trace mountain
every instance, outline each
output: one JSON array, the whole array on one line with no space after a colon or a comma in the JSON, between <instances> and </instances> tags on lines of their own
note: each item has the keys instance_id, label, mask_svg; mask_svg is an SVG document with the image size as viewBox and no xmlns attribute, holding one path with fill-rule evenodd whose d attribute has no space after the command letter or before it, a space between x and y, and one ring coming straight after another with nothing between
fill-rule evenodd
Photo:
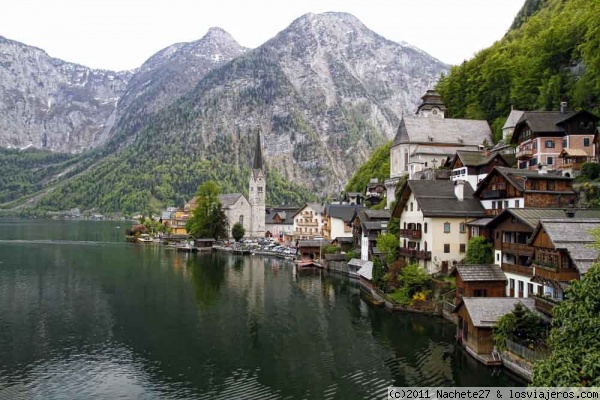
<instances>
[{"instance_id":1,"label":"mountain","mask_svg":"<svg viewBox=\"0 0 600 400\"><path fill-rule=\"evenodd\" d=\"M371 31L352 15L340 13L306 14L259 48L248 50L239 48L229 53L231 60L211 69L200 67L197 82L189 82L187 68L169 68L172 54L179 54L178 60L194 59L191 52L184 53L185 46L176 45L162 51L150 59L130 80L130 86L119 102L118 114L111 138L101 149L106 158L41 200L42 208L63 209L72 207L95 208L106 211L151 209L168 204L178 204L192 195L198 184L208 179L217 179L226 191L245 191L253 152L252 139L256 131L260 130L272 190L267 199L271 204L301 200L312 193L321 196L338 193L351 175L376 147L391 139L402 114L414 112L421 96L448 66L412 46L390 41Z\"/></svg>"},{"instance_id":2,"label":"mountain","mask_svg":"<svg viewBox=\"0 0 600 400\"><path fill-rule=\"evenodd\" d=\"M115 72L103 70L96 70L50 57L44 51L0 36L0 147L10 147L23 148L29 146L63 152L80 152L89 148L98 146L106 141L113 126L117 102L125 91L132 74L128 72Z\"/></svg>"},{"instance_id":3,"label":"mountain","mask_svg":"<svg viewBox=\"0 0 600 400\"><path fill-rule=\"evenodd\" d=\"M561 102L566 101L571 110L585 109L598 113L600 109L600 41L599 31L600 2L581 0L527 0L519 13L511 30L500 40L490 47L476 54L473 59L452 68L450 74L438 84L437 89L448 108L447 114L451 117L488 119L497 138L501 137L501 128L512 107L523 110L557 110Z\"/></svg>"}]
</instances>

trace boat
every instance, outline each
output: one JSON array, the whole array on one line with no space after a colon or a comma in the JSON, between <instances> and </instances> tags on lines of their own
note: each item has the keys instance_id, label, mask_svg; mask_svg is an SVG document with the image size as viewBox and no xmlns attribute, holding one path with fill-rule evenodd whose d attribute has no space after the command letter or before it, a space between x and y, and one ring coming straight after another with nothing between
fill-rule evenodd
<instances>
[{"instance_id":1,"label":"boat","mask_svg":"<svg viewBox=\"0 0 600 400\"><path fill-rule=\"evenodd\" d=\"M138 237L137 242L140 243L151 243L153 242L153 238L149 236L151 235L146 234L142 234Z\"/></svg>"}]
</instances>

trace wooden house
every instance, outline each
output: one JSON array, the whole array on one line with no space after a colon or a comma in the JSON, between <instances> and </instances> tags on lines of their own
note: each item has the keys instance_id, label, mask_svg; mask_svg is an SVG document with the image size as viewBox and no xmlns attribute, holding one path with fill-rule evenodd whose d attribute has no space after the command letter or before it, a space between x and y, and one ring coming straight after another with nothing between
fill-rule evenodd
<instances>
[{"instance_id":1,"label":"wooden house","mask_svg":"<svg viewBox=\"0 0 600 400\"><path fill-rule=\"evenodd\" d=\"M598 259L599 251L591 246L596 242L591 231L600 227L600 218L592 219L578 219L571 217L570 218L547 220L541 220L538 224L532 235L530 242L534 250L532 265L533 271L533 281L543 286L543 298L538 299L538 307L545 312L550 313L554 303L564 299L564 291L571 281L580 279ZM550 301L543 302L545 297Z\"/></svg>"},{"instance_id":2,"label":"wooden house","mask_svg":"<svg viewBox=\"0 0 600 400\"><path fill-rule=\"evenodd\" d=\"M456 286L455 305L464 297L505 297L506 277L499 266L495 264L471 265L466 265L460 264L451 270L450 275L455 277L456 281Z\"/></svg>"},{"instance_id":3,"label":"wooden house","mask_svg":"<svg viewBox=\"0 0 600 400\"><path fill-rule=\"evenodd\" d=\"M513 311L516 304L520 302L529 310L535 311L534 299L518 299L505 297L501 298L483 297L463 297L453 311L458 315L457 338L465 348L467 352L478 360L488 365L502 364L499 357L493 355L494 349L493 330L499 318Z\"/></svg>"},{"instance_id":4,"label":"wooden house","mask_svg":"<svg viewBox=\"0 0 600 400\"><path fill-rule=\"evenodd\" d=\"M463 180L467 181L471 186L475 190L480 182L497 166L508 167L510 166L501 154L497 152L492 153L489 151L470 151L458 150L453 158L447 163L447 167L452 171L451 176L451 181Z\"/></svg>"},{"instance_id":5,"label":"wooden house","mask_svg":"<svg viewBox=\"0 0 600 400\"><path fill-rule=\"evenodd\" d=\"M352 228L352 233L355 248L360 248L361 260L368 260L376 245L376 241L379 234L386 233L391 214L389 210L381 210L359 209L357 208L352 218L349 223Z\"/></svg>"},{"instance_id":6,"label":"wooden house","mask_svg":"<svg viewBox=\"0 0 600 400\"><path fill-rule=\"evenodd\" d=\"M321 240L299 240L297 243L297 249L300 261L311 261L320 260L323 255L321 247L329 242Z\"/></svg>"},{"instance_id":7,"label":"wooden house","mask_svg":"<svg viewBox=\"0 0 600 400\"><path fill-rule=\"evenodd\" d=\"M517 146L517 157L519 161L519 169L530 170L537 170L540 165L550 170L555 169L561 170L566 169L558 165L559 157L563 149L574 150L582 150L590 160L596 156L593 143L596 132L596 127L599 117L585 110L577 112L567 111L567 103L561 103L560 111L525 111L515 126L511 139L511 143Z\"/></svg>"},{"instance_id":8,"label":"wooden house","mask_svg":"<svg viewBox=\"0 0 600 400\"><path fill-rule=\"evenodd\" d=\"M572 178L548 173L531 171L502 167L495 167L479 185L474 195L478 198L485 209L486 215L491 216L499 215L506 208L519 208L538 207L553 208L571 206L575 204L577 196L572 187Z\"/></svg>"}]
</instances>

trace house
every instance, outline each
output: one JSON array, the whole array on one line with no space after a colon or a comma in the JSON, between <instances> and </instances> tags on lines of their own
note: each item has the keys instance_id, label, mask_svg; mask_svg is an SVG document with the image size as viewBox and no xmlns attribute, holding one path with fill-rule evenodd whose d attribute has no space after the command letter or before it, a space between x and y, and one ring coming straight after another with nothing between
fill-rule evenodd
<instances>
[{"instance_id":1,"label":"house","mask_svg":"<svg viewBox=\"0 0 600 400\"><path fill-rule=\"evenodd\" d=\"M532 280L534 273L532 262L534 254L534 249L530 242L532 235L540 220L561 220L570 215L576 220L582 220L600 218L600 209L581 209L543 208L511 208L504 211L489 222L486 228L491 232L491 241L494 246L494 259L496 264L500 265L507 278L506 296L521 298L526 298L538 294L543 294L543 286L539 283Z\"/></svg>"},{"instance_id":2,"label":"house","mask_svg":"<svg viewBox=\"0 0 600 400\"><path fill-rule=\"evenodd\" d=\"M590 157L585 150L579 149L566 149L564 147L558 156L557 170L559 170L563 176L571 177L575 177L580 175L582 166L584 162L590 161Z\"/></svg>"},{"instance_id":3,"label":"house","mask_svg":"<svg viewBox=\"0 0 600 400\"><path fill-rule=\"evenodd\" d=\"M454 267L450 273L456 280L456 284L455 305L464 297L505 297L506 277L499 266L494 264L470 265L459 264Z\"/></svg>"},{"instance_id":4,"label":"house","mask_svg":"<svg viewBox=\"0 0 600 400\"><path fill-rule=\"evenodd\" d=\"M553 300L549 302L539 298L536 304L541 310L550 314L554 302L564 300L564 291L571 281L580 279L598 259L599 250L592 246L596 241L591 231L600 227L600 218L590 219L582 219L574 218L574 213L568 213L569 217L561 219L540 220L530 239L530 243L534 249L532 265L533 273L532 281L543 286L543 296Z\"/></svg>"},{"instance_id":5,"label":"house","mask_svg":"<svg viewBox=\"0 0 600 400\"><path fill-rule=\"evenodd\" d=\"M350 222L352 229L352 235L354 239L354 244L355 248L360 248L361 254L361 259L366 261L373 252L376 247L376 240L379 235L387 232L388 223L391 216L390 210L383 210L357 209L354 214Z\"/></svg>"},{"instance_id":6,"label":"house","mask_svg":"<svg viewBox=\"0 0 600 400\"><path fill-rule=\"evenodd\" d=\"M336 239L347 238L352 238L352 228L349 224L357 209L363 209L364 207L356 205L344 204L328 204L325 208L324 214L323 235L325 238L332 241Z\"/></svg>"},{"instance_id":7,"label":"house","mask_svg":"<svg viewBox=\"0 0 600 400\"><path fill-rule=\"evenodd\" d=\"M441 167L446 160L454 156L457 150L479 150L482 145L492 143L492 132L486 120L449 119L444 117L445 107L438 93L429 89L422 99L422 103L418 108L416 116L412 117L403 116L390 150L390 178L395 178L407 175L411 180L415 172L428 168L434 168Z\"/></svg>"},{"instance_id":8,"label":"house","mask_svg":"<svg viewBox=\"0 0 600 400\"><path fill-rule=\"evenodd\" d=\"M308 260L312 261L321 259L323 255L321 247L323 244L327 244L327 242L322 240L299 240L297 243L297 247L300 260Z\"/></svg>"},{"instance_id":9,"label":"house","mask_svg":"<svg viewBox=\"0 0 600 400\"><path fill-rule=\"evenodd\" d=\"M265 236L274 238L281 242L288 242L293 240L294 228L294 222L293 215L298 211L299 207L287 207L284 206L280 207L267 208L265 218Z\"/></svg>"},{"instance_id":10,"label":"house","mask_svg":"<svg viewBox=\"0 0 600 400\"><path fill-rule=\"evenodd\" d=\"M513 311L517 303L521 303L525 307L531 311L535 311L534 299L497 298L487 297L463 297L453 311L458 315L457 338L465 348L469 354L478 360L488 365L498 365L502 363L499 358L493 356L494 347L493 330L499 318Z\"/></svg>"},{"instance_id":11,"label":"house","mask_svg":"<svg viewBox=\"0 0 600 400\"><path fill-rule=\"evenodd\" d=\"M525 111L515 126L510 144L517 145L517 156L519 169L530 170L536 170L540 166L550 169L567 170L564 166L564 158L558 159L563 149L576 150L582 150L591 161L596 156L593 144L596 132L596 127L599 117L587 111L571 112L566 109L567 103L563 102L560 106L560 111ZM564 175L572 176L570 172L564 171Z\"/></svg>"},{"instance_id":12,"label":"house","mask_svg":"<svg viewBox=\"0 0 600 400\"><path fill-rule=\"evenodd\" d=\"M297 212L293 214L293 234L295 239L311 239L315 237L323 237L324 214L325 208L323 203L307 203L300 208Z\"/></svg>"},{"instance_id":13,"label":"house","mask_svg":"<svg viewBox=\"0 0 600 400\"><path fill-rule=\"evenodd\" d=\"M497 166L508 167L510 166L500 153L492 153L488 151L470 151L458 150L454 156L446 165L452 171L451 176L451 181L463 180L468 182L474 190L477 189L478 184L491 172L493 168Z\"/></svg>"},{"instance_id":14,"label":"house","mask_svg":"<svg viewBox=\"0 0 600 400\"><path fill-rule=\"evenodd\" d=\"M364 200L364 196L362 193L358 192L349 192L344 194L343 202L348 203L352 205L358 205L363 204Z\"/></svg>"},{"instance_id":15,"label":"house","mask_svg":"<svg viewBox=\"0 0 600 400\"><path fill-rule=\"evenodd\" d=\"M544 207L552 208L568 206L575 204L577 196L572 187L572 178L562 176L541 171L532 171L503 167L495 167L479 184L475 192L474 196L480 200L488 216L494 216L500 214L504 209L511 208Z\"/></svg>"},{"instance_id":16,"label":"house","mask_svg":"<svg viewBox=\"0 0 600 400\"><path fill-rule=\"evenodd\" d=\"M393 212L393 216L400 219L400 256L409 261L417 263L431 273L441 272L446 273L454 262L459 262L465 257L468 238L467 222L484 216L484 210L479 201L473 197L473 189L463 181L445 181L407 180L402 187L399 199Z\"/></svg>"},{"instance_id":17,"label":"house","mask_svg":"<svg viewBox=\"0 0 600 400\"><path fill-rule=\"evenodd\" d=\"M365 192L365 201L372 205L377 204L384 200L386 195L386 187L384 183L380 183L377 178L372 178L366 187Z\"/></svg>"}]
</instances>

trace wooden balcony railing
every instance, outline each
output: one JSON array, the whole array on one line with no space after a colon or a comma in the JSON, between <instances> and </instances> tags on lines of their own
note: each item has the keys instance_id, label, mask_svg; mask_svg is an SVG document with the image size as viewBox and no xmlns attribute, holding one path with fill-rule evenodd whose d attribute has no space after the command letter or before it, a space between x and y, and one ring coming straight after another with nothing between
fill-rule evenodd
<instances>
[{"instance_id":1,"label":"wooden balcony railing","mask_svg":"<svg viewBox=\"0 0 600 400\"><path fill-rule=\"evenodd\" d=\"M297 224L299 226L318 226L318 222L312 221L306 222L302 221L298 221Z\"/></svg>"},{"instance_id":2,"label":"wooden balcony railing","mask_svg":"<svg viewBox=\"0 0 600 400\"><path fill-rule=\"evenodd\" d=\"M503 209L485 209L484 211L486 216L496 216L502 213Z\"/></svg>"},{"instance_id":3,"label":"wooden balcony railing","mask_svg":"<svg viewBox=\"0 0 600 400\"><path fill-rule=\"evenodd\" d=\"M533 254L533 247L527 244L519 243L515 243L503 242L502 245L502 251L504 251L516 253L525 255L529 254Z\"/></svg>"},{"instance_id":4,"label":"wooden balcony railing","mask_svg":"<svg viewBox=\"0 0 600 400\"><path fill-rule=\"evenodd\" d=\"M495 190L486 190L482 192L481 198L484 199L492 199L505 198L507 195L507 191L504 189L499 189Z\"/></svg>"},{"instance_id":5,"label":"wooden balcony railing","mask_svg":"<svg viewBox=\"0 0 600 400\"><path fill-rule=\"evenodd\" d=\"M579 272L574 269L560 269L554 268L547 266L543 266L535 263L534 260L533 268L535 276L543 278L560 282L568 282L572 280L579 280L580 276Z\"/></svg>"},{"instance_id":6,"label":"wooden balcony railing","mask_svg":"<svg viewBox=\"0 0 600 400\"><path fill-rule=\"evenodd\" d=\"M423 236L421 230L404 229L400 229L399 232L400 237L409 238L419 239Z\"/></svg>"},{"instance_id":7,"label":"wooden balcony railing","mask_svg":"<svg viewBox=\"0 0 600 400\"><path fill-rule=\"evenodd\" d=\"M523 266L514 264L506 263L502 263L501 267L503 272L508 273L513 273L519 275L528 277L532 277L534 273L534 271L532 267Z\"/></svg>"},{"instance_id":8,"label":"wooden balcony railing","mask_svg":"<svg viewBox=\"0 0 600 400\"><path fill-rule=\"evenodd\" d=\"M423 251L412 249L404 248L400 248L399 250L399 254L403 256L417 259L430 260L431 260L431 252L429 251Z\"/></svg>"},{"instance_id":9,"label":"wooden balcony railing","mask_svg":"<svg viewBox=\"0 0 600 400\"><path fill-rule=\"evenodd\" d=\"M533 157L533 150L531 149L523 149L518 151L517 150L516 156L518 159L525 158L529 158Z\"/></svg>"},{"instance_id":10,"label":"wooden balcony railing","mask_svg":"<svg viewBox=\"0 0 600 400\"><path fill-rule=\"evenodd\" d=\"M537 296L534 296L534 304L537 310L546 314L550 316L552 316L552 311L555 306L557 303L554 301Z\"/></svg>"}]
</instances>

